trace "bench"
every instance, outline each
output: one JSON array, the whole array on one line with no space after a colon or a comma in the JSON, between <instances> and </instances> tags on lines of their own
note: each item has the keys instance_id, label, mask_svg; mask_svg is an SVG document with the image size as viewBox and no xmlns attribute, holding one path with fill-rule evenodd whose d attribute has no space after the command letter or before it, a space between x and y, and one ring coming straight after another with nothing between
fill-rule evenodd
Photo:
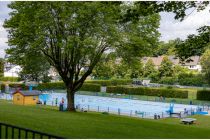
<instances>
[{"instance_id":1,"label":"bench","mask_svg":"<svg viewBox=\"0 0 210 140\"><path fill-rule=\"evenodd\" d=\"M183 118L185 119L181 119L181 122L185 124L189 124L189 125L194 123L196 120L197 119L191 118Z\"/></svg>"}]
</instances>

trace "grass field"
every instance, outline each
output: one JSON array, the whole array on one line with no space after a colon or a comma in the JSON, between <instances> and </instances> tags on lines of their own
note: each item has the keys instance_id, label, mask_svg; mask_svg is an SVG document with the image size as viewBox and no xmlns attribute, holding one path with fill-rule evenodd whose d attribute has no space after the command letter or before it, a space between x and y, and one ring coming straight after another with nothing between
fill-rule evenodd
<instances>
[{"instance_id":1,"label":"grass field","mask_svg":"<svg viewBox=\"0 0 210 140\"><path fill-rule=\"evenodd\" d=\"M112 115L105 115L97 113L89 112L88 113L78 112L73 113L67 112L58 112L57 108L53 108L48 106L22 106L14 105L10 102L4 100L0 100L0 122L4 122L15 125L56 135L61 136L68 138L130 138L128 139L135 138L210 138L210 117L206 116L192 116L198 119L197 123L193 125L186 125L180 124L179 119L171 119L173 118L158 120L151 120L134 118Z\"/></svg>"}]
</instances>

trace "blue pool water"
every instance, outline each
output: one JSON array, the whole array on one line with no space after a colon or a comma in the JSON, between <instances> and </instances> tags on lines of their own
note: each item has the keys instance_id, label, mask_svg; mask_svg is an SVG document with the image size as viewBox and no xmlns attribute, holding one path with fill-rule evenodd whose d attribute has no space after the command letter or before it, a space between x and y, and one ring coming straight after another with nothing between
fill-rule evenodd
<instances>
[{"instance_id":1,"label":"blue pool water","mask_svg":"<svg viewBox=\"0 0 210 140\"><path fill-rule=\"evenodd\" d=\"M117 98L103 97L98 96L80 95L76 94L75 97L75 106L78 107L82 108L86 110L98 111L98 109L101 113L103 111L107 111L115 113L119 111L119 108L121 114L129 115L128 114L136 112L143 112L147 114L147 116L154 116L154 114L167 114L166 111L169 110L170 104L170 103L155 102L149 101L136 100L128 99ZM68 106L67 105L66 94L64 93L52 93L47 95L49 95L47 102L47 105L55 105L55 101L57 97L58 102L58 106L61 101L63 97L64 99L64 107ZM178 113L183 112L184 112L185 107L188 110L196 110L197 106L193 105L175 104L174 105L173 111Z\"/></svg>"}]
</instances>

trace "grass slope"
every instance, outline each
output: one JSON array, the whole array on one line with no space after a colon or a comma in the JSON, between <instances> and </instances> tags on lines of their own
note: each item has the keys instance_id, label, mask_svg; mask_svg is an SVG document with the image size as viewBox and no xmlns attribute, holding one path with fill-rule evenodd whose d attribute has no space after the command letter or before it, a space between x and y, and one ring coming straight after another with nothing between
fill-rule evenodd
<instances>
[{"instance_id":1,"label":"grass slope","mask_svg":"<svg viewBox=\"0 0 210 140\"><path fill-rule=\"evenodd\" d=\"M197 124L193 126L186 125L180 124L178 119L154 120L150 120L133 118L111 115L104 115L96 113L84 113L78 112L74 113L64 112L59 112L58 110L51 107L35 106L23 106L13 105L11 102L0 100L0 122L4 122L27 128L33 129L68 138L130 138L128 139L135 138L210 138L210 126L209 124L210 118L205 118L207 119L203 123L208 123L208 125ZM202 118L197 117L200 121Z\"/></svg>"}]
</instances>

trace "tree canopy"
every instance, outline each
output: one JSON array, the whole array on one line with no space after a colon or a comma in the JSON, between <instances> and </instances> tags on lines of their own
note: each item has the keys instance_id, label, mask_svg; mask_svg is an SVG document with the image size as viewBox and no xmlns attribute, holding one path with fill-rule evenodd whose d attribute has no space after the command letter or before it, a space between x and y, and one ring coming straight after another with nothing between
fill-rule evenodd
<instances>
[{"instance_id":1,"label":"tree canopy","mask_svg":"<svg viewBox=\"0 0 210 140\"><path fill-rule=\"evenodd\" d=\"M10 54L16 55L16 50L20 50L19 57L21 60L28 52L28 51L42 54L51 66L55 67L65 84L67 88L68 110L75 110L74 105L74 95L77 90L79 90L85 80L92 72L97 63L101 61L101 56L106 52L115 52L127 61L133 58L142 56L146 53L151 51L158 40L159 34L158 30L160 18L158 14L153 14L146 16L142 16L136 21L120 22L119 18L124 15L126 11L136 5L119 2L32 2L13 2L8 6L13 10L10 14L11 18L4 23L4 27L9 31L9 45L12 47L6 51Z\"/></svg>"}]
</instances>

